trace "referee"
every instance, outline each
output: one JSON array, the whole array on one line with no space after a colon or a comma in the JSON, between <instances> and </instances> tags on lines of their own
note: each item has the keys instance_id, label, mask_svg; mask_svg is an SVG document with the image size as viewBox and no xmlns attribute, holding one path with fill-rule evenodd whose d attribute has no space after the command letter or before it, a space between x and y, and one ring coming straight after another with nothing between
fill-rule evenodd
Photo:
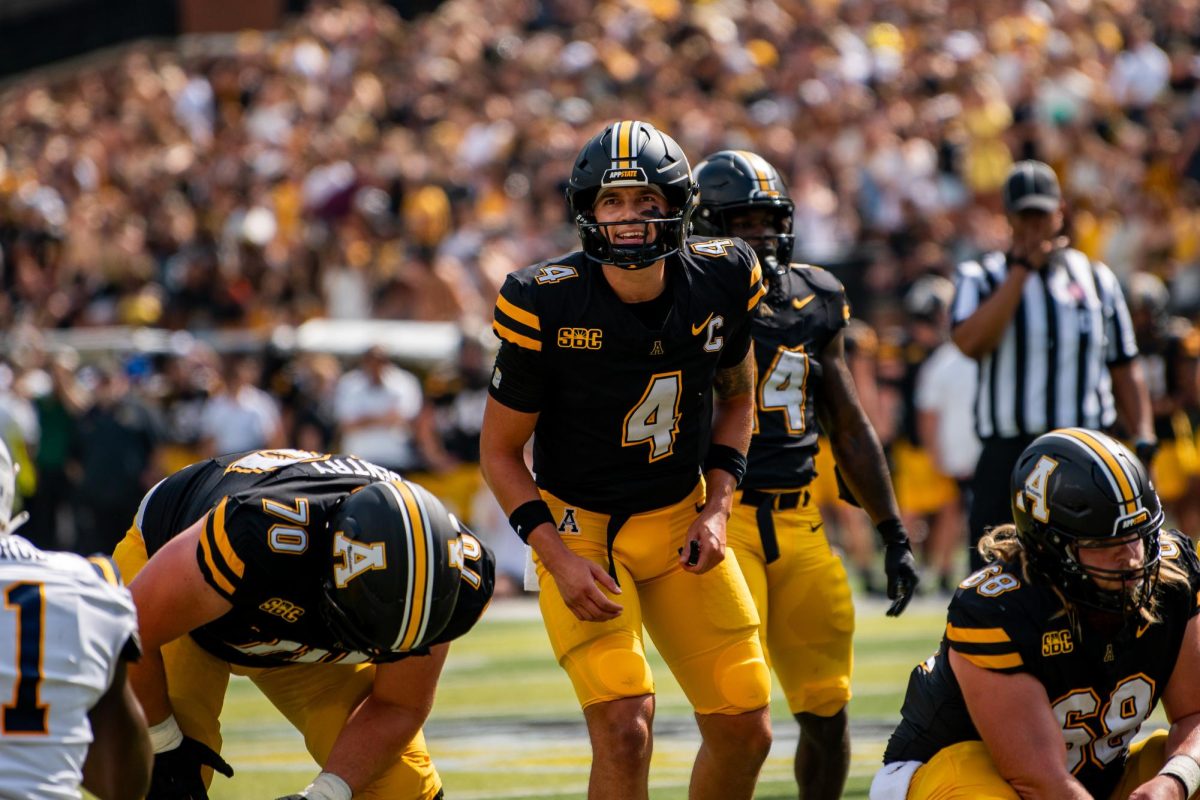
<instances>
[{"instance_id":1,"label":"referee","mask_svg":"<svg viewBox=\"0 0 1200 800\"><path fill-rule=\"evenodd\" d=\"M1112 428L1119 412L1126 429L1133 433L1138 455L1147 465L1156 448L1147 389L1125 300L1113 271L1067 245L1061 192L1054 171L1044 163L1027 159L1014 165L1003 186L1003 201L1013 234L1008 252L995 251L959 265L952 313L953 341L963 353L980 363L974 416L983 447L973 481L973 500L970 515L970 564L973 571L985 565L976 547L987 528L1010 520L1009 477L1020 453L1039 435L1055 428L1075 426L1104 430Z\"/></svg>"}]
</instances>

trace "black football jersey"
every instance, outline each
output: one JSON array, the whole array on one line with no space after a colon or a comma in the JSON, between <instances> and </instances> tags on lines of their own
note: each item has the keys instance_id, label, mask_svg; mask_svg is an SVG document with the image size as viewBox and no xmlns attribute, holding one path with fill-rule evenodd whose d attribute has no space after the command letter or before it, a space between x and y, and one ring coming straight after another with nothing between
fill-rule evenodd
<instances>
[{"instance_id":1,"label":"black football jersey","mask_svg":"<svg viewBox=\"0 0 1200 800\"><path fill-rule=\"evenodd\" d=\"M600 267L579 252L510 273L496 303L493 331L502 339L489 391L496 400L518 411L539 413L534 439L534 473L539 486L570 503L602 513L639 513L678 502L695 487L710 440L713 407L712 384L717 369L739 365L750 347L750 315L764 292L757 256L741 239L691 237L667 263L669 303L661 327L648 327L611 289Z\"/></svg>"},{"instance_id":2,"label":"black football jersey","mask_svg":"<svg viewBox=\"0 0 1200 800\"><path fill-rule=\"evenodd\" d=\"M978 667L1009 673L1030 673L1044 686L1067 743L1068 768L1094 797L1108 797L1120 780L1130 744L1161 697L1176 662L1187 623L1197 612L1197 591L1200 587L1200 566L1192 542L1174 530L1162 535L1162 559L1176 562L1188 575L1190 586L1159 587L1159 623L1132 623L1109 637L1091 629L1080 639L1073 632L1057 596L1049 588L1025 582L1016 568L1002 562L987 566L962 582L949 606L947 627L938 652L912 671L902 710L902 720L890 739L884 755L884 763L907 760L927 761L942 748L966 740L980 740L947 657L949 647Z\"/></svg>"},{"instance_id":3,"label":"black football jersey","mask_svg":"<svg viewBox=\"0 0 1200 800\"><path fill-rule=\"evenodd\" d=\"M194 464L159 483L144 499L136 519L151 556L173 537L207 514L196 555L200 570L211 587L234 605L227 614L191 632L193 639L214 656L239 665L261 667L295 663L355 663L398 660L409 654L397 653L375 659L339 648L320 614L321 584L332 568L332 537L329 522L339 501L350 492L375 481L399 479L396 473L354 457L293 450L272 450L223 456ZM488 581L476 586L464 579L452 619L437 642L447 641L467 631L478 618L490 596ZM488 573L486 565L467 563L463 572ZM463 548L478 553L481 561L492 557L484 548Z\"/></svg>"},{"instance_id":4,"label":"black football jersey","mask_svg":"<svg viewBox=\"0 0 1200 800\"><path fill-rule=\"evenodd\" d=\"M751 323L757 371L754 432L748 456L749 466L742 487L753 489L794 489L807 485L815 475L814 464L819 430L814 403L824 373L818 355L847 324L850 315L843 287L831 273L816 267L794 265L782 279L780 300L769 294Z\"/></svg>"}]
</instances>

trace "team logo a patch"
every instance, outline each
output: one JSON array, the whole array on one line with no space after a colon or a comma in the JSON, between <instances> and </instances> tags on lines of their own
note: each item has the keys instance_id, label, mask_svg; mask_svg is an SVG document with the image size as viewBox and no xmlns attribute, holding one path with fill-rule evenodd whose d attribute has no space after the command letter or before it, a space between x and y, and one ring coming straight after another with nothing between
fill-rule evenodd
<instances>
[{"instance_id":1,"label":"team logo a patch","mask_svg":"<svg viewBox=\"0 0 1200 800\"><path fill-rule=\"evenodd\" d=\"M655 340L651 349L649 355L663 355L664 352L661 340Z\"/></svg>"},{"instance_id":2,"label":"team logo a patch","mask_svg":"<svg viewBox=\"0 0 1200 800\"><path fill-rule=\"evenodd\" d=\"M385 546L383 542L365 544L349 538L339 531L334 537L333 550L335 559L341 558L341 563L335 565L334 573L335 583L338 588L345 588L349 582L367 571L387 569Z\"/></svg>"},{"instance_id":3,"label":"team logo a patch","mask_svg":"<svg viewBox=\"0 0 1200 800\"><path fill-rule=\"evenodd\" d=\"M557 530L561 533L573 533L578 534L580 531L576 518L576 509L569 508L565 508L563 517L558 526Z\"/></svg>"}]
</instances>

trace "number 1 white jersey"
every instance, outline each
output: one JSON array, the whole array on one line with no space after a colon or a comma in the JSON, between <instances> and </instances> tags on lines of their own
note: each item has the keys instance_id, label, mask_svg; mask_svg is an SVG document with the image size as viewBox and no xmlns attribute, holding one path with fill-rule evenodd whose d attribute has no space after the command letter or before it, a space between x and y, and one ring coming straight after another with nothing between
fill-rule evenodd
<instances>
[{"instance_id":1,"label":"number 1 white jersey","mask_svg":"<svg viewBox=\"0 0 1200 800\"><path fill-rule=\"evenodd\" d=\"M0 538L0 779L0 799L41 800L81 797L82 769L93 734L87 714L111 685L119 659L137 657L137 617L129 591L120 585L115 570L106 559L88 560L74 554L42 551L16 535Z\"/></svg>"}]
</instances>

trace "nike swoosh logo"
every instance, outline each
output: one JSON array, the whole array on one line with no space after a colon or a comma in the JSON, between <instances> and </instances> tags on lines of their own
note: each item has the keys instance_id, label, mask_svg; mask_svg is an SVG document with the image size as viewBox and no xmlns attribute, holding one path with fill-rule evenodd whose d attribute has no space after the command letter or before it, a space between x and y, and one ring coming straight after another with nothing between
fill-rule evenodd
<instances>
[{"instance_id":1,"label":"nike swoosh logo","mask_svg":"<svg viewBox=\"0 0 1200 800\"><path fill-rule=\"evenodd\" d=\"M794 309L799 310L803 308L813 300L815 299L815 294L809 296L802 300L797 298L793 298L793 303Z\"/></svg>"},{"instance_id":2,"label":"nike swoosh logo","mask_svg":"<svg viewBox=\"0 0 1200 800\"><path fill-rule=\"evenodd\" d=\"M818 523L810 523L811 531L815 533L823 528L823 521Z\"/></svg>"},{"instance_id":3,"label":"nike swoosh logo","mask_svg":"<svg viewBox=\"0 0 1200 800\"><path fill-rule=\"evenodd\" d=\"M694 336L699 334L704 331L707 326L714 316L714 312L710 312L707 318L703 322L698 325L694 325L691 327L691 331Z\"/></svg>"},{"instance_id":4,"label":"nike swoosh logo","mask_svg":"<svg viewBox=\"0 0 1200 800\"><path fill-rule=\"evenodd\" d=\"M1141 638L1142 636L1151 625L1152 623L1147 622L1144 626L1139 626L1136 632L1136 638Z\"/></svg>"}]
</instances>

